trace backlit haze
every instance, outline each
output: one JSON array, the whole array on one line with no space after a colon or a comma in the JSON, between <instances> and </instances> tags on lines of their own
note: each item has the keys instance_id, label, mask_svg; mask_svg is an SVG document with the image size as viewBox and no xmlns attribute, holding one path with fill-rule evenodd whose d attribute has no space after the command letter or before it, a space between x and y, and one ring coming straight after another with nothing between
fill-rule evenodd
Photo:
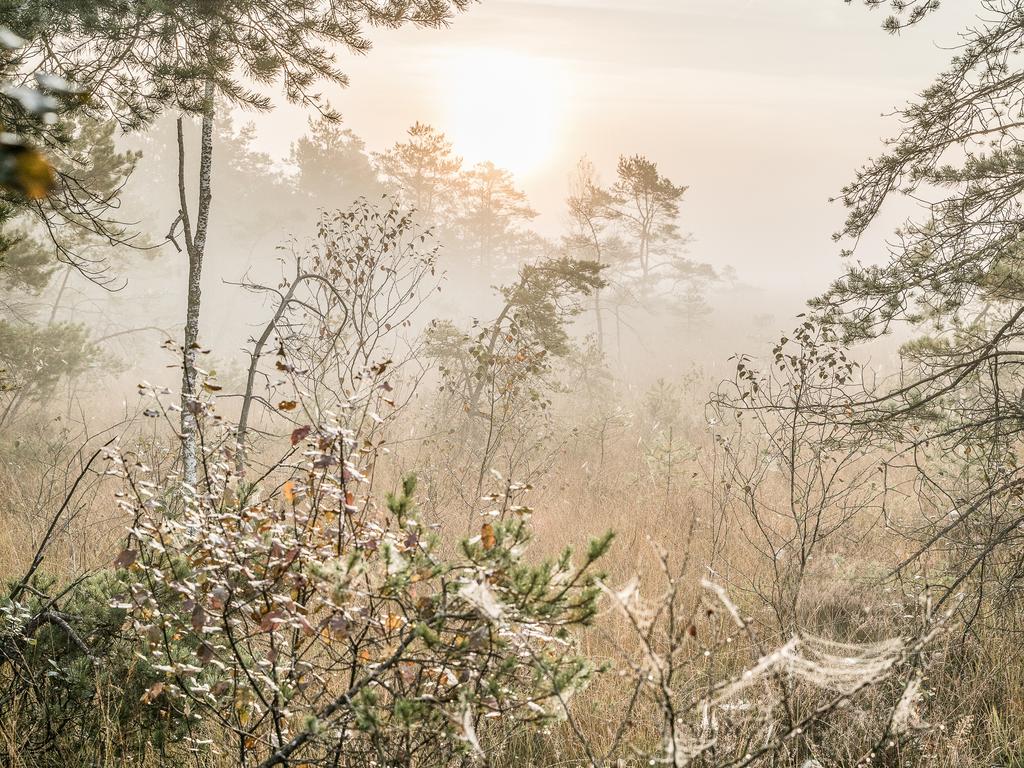
<instances>
[{"instance_id":1,"label":"backlit haze","mask_svg":"<svg viewBox=\"0 0 1024 768\"><path fill-rule=\"evenodd\" d=\"M608 183L618 154L644 153L657 161L667 176L690 187L682 209L684 229L692 233L691 256L717 266L734 265L746 281L769 287L790 286L802 295L819 290L839 270L838 250L828 239L843 217L839 208L826 202L896 126L882 115L923 87L946 62L971 9L951 7L897 41L881 30L882 13L863 13L834 0L489 0L456 18L448 30L376 31L374 49L367 57L342 56L352 85L324 93L349 126L376 152L402 138L406 128L418 119L444 131L467 162L490 160L513 171L541 215L534 225L541 233L555 235L561 228L568 174L580 155L588 154ZM257 121L258 147L279 158L306 128L306 112L286 105L271 114L243 117ZM869 259L871 243L858 255Z\"/></svg>"}]
</instances>

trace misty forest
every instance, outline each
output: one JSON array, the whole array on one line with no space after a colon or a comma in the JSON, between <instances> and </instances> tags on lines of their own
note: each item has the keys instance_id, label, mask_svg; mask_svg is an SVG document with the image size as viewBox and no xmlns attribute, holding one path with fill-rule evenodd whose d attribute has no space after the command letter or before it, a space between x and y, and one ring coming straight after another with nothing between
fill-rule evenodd
<instances>
[{"instance_id":1,"label":"misty forest","mask_svg":"<svg viewBox=\"0 0 1024 768\"><path fill-rule=\"evenodd\" d=\"M1024 0L445 0L0 0L0 767L491 768L1024 766Z\"/></svg>"}]
</instances>

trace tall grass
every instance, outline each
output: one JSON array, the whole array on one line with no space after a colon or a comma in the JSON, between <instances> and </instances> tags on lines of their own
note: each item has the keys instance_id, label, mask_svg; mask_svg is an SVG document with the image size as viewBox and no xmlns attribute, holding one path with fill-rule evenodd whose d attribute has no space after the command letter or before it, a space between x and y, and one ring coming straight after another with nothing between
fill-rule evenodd
<instances>
[{"instance_id":1,"label":"tall grass","mask_svg":"<svg viewBox=\"0 0 1024 768\"><path fill-rule=\"evenodd\" d=\"M616 531L616 543L604 561L605 583L614 590L635 577L645 594L655 594L665 586L658 551L687 569L677 575L681 603L699 604L701 578L709 576L726 588L743 610L756 620L766 644L785 640L755 588L772 572L747 543L738 511L721 502L710 435L692 429L677 438L689 441L690 455L672 466L668 483L663 469L652 465L647 442L626 430L599 444L584 434L566 442L537 473L530 499L535 537L530 556L549 555L609 529ZM955 628L939 639L924 685L924 704L916 722L920 747L888 756L891 765L1024 766L1024 653L1019 642L1022 615L1018 606L989 607L968 629ZM893 567L912 546L872 519L855 520L814 559L801 593L798 622L802 630L839 641L866 642L905 634L923 585L889 577ZM16 448L9 448L0 467L0 493L5 500L0 528L0 578L7 581L23 573L83 457L68 434L41 441L37 431L25 434ZM632 692L619 672L602 673L570 702L571 719L534 733L505 733L497 722L485 734L494 768L548 768L589 765L581 736L595 744L607 744L619 729ZM46 576L64 584L110 566L129 523L114 503L113 489L97 471L76 497L46 553ZM140 742L115 713L124 697L123 680L101 675L93 699L98 732L65 738L59 752L68 765L229 765L233 763ZM880 690L877 715L864 703L848 709L814 742L831 750L816 757L823 765L852 765L858 758L848 745L886 710L881 699L894 693ZM595 663L614 662L633 641L628 623L609 604L596 624L579 637L580 646ZM46 705L25 698L0 711L0 740L13 768L34 766L33 758L17 755L18 729L28 709ZM412 444L381 465L377 486L387 488L408 467L438 459ZM627 728L633 744L656 745L662 737L656 710L641 705ZM451 543L466 532L465 508L432 507L431 514ZM683 691L708 674L708 661L696 655L677 682ZM721 674L742 669L742 658L715 658ZM927 564L932 578L939 579L944 563L935 557ZM446 494L428 486L422 490L425 504ZM149 457L173 454L145 442ZM913 515L911 504L897 514ZM0 678L10 673L9 667L0 667Z\"/></svg>"}]
</instances>

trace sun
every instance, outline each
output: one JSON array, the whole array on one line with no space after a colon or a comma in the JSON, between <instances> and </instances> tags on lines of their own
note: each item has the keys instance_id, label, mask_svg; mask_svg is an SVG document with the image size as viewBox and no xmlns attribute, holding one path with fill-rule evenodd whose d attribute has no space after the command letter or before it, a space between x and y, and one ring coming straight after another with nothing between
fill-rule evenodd
<instances>
[{"instance_id":1,"label":"sun","mask_svg":"<svg viewBox=\"0 0 1024 768\"><path fill-rule=\"evenodd\" d=\"M461 52L452 59L446 95L447 104L446 131L456 150L469 163L490 161L519 175L527 175L544 165L556 151L562 136L566 92L564 71L555 61L495 49L474 49Z\"/></svg>"}]
</instances>

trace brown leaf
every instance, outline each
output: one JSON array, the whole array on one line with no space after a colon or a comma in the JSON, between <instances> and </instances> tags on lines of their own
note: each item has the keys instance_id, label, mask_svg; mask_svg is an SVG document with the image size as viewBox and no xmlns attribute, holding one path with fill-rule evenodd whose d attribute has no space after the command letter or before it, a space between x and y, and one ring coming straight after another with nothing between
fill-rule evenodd
<instances>
[{"instance_id":1,"label":"brown leaf","mask_svg":"<svg viewBox=\"0 0 1024 768\"><path fill-rule=\"evenodd\" d=\"M484 523L481 529L481 539L484 549L489 551L495 547L497 543L494 528L491 523Z\"/></svg>"},{"instance_id":2,"label":"brown leaf","mask_svg":"<svg viewBox=\"0 0 1024 768\"><path fill-rule=\"evenodd\" d=\"M351 626L351 622L342 614L338 613L333 615L329 620L327 625L331 633L337 637L342 638L348 636Z\"/></svg>"},{"instance_id":3,"label":"brown leaf","mask_svg":"<svg viewBox=\"0 0 1024 768\"><path fill-rule=\"evenodd\" d=\"M221 586L218 586L211 591L211 605L215 610L219 610L223 608L230 595L227 589Z\"/></svg>"},{"instance_id":4,"label":"brown leaf","mask_svg":"<svg viewBox=\"0 0 1024 768\"><path fill-rule=\"evenodd\" d=\"M191 618L191 623L193 630L197 633L202 633L206 618L205 610L201 604L196 604L192 611Z\"/></svg>"},{"instance_id":5,"label":"brown leaf","mask_svg":"<svg viewBox=\"0 0 1024 768\"><path fill-rule=\"evenodd\" d=\"M408 685L412 684L415 680L420 667L417 663L409 661L403 661L399 663L399 669L403 682Z\"/></svg>"},{"instance_id":6,"label":"brown leaf","mask_svg":"<svg viewBox=\"0 0 1024 768\"><path fill-rule=\"evenodd\" d=\"M263 631L270 631L275 627L278 622L275 620L282 619L284 615L282 611L278 610L273 610L263 615L260 624L260 629Z\"/></svg>"},{"instance_id":7,"label":"brown leaf","mask_svg":"<svg viewBox=\"0 0 1024 768\"><path fill-rule=\"evenodd\" d=\"M129 549L124 549L117 557L114 561L115 568L126 568L133 564L136 560L138 555L137 551Z\"/></svg>"},{"instance_id":8,"label":"brown leaf","mask_svg":"<svg viewBox=\"0 0 1024 768\"><path fill-rule=\"evenodd\" d=\"M153 684L150 688L146 690L140 700L142 703L150 703L163 692L165 685L163 682L158 682Z\"/></svg>"},{"instance_id":9,"label":"brown leaf","mask_svg":"<svg viewBox=\"0 0 1024 768\"><path fill-rule=\"evenodd\" d=\"M214 384L207 382L203 382L203 388L208 392L217 392L222 390L223 388L222 386Z\"/></svg>"},{"instance_id":10,"label":"brown leaf","mask_svg":"<svg viewBox=\"0 0 1024 768\"><path fill-rule=\"evenodd\" d=\"M294 446L307 437L312 432L312 427L306 425L296 428L291 434L291 444Z\"/></svg>"},{"instance_id":11,"label":"brown leaf","mask_svg":"<svg viewBox=\"0 0 1024 768\"><path fill-rule=\"evenodd\" d=\"M209 644L205 642L200 645L197 653L199 659L204 666L210 662L214 656L214 648Z\"/></svg>"},{"instance_id":12,"label":"brown leaf","mask_svg":"<svg viewBox=\"0 0 1024 768\"><path fill-rule=\"evenodd\" d=\"M292 411L297 407L298 403L293 400L285 400L278 403L278 409L284 411Z\"/></svg>"},{"instance_id":13,"label":"brown leaf","mask_svg":"<svg viewBox=\"0 0 1024 768\"><path fill-rule=\"evenodd\" d=\"M321 469L331 466L337 463L337 458L330 454L320 454L317 459L313 463L313 467Z\"/></svg>"}]
</instances>

